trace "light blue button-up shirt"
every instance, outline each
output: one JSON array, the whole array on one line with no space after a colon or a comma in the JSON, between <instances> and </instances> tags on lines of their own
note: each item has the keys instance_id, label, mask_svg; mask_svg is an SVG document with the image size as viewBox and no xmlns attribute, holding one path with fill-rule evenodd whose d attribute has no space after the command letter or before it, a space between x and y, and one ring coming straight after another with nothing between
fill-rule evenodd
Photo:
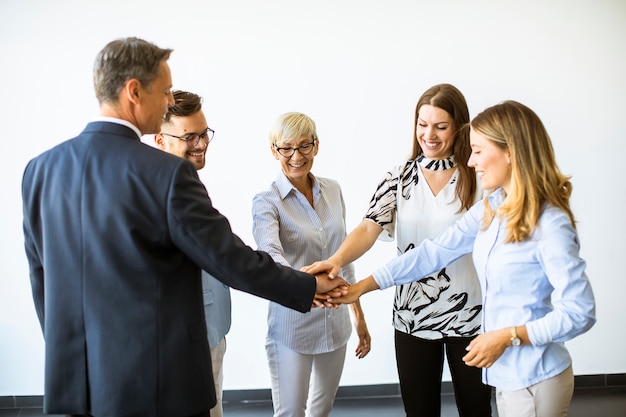
<instances>
[{"instance_id":1,"label":"light blue button-up shirt","mask_svg":"<svg viewBox=\"0 0 626 417\"><path fill-rule=\"evenodd\" d=\"M231 299L229 287L218 280L206 271L202 271L202 284L207 333L210 348L212 349L219 344L229 331L231 326Z\"/></svg>"},{"instance_id":2,"label":"light blue button-up shirt","mask_svg":"<svg viewBox=\"0 0 626 417\"><path fill-rule=\"evenodd\" d=\"M579 240L567 214L558 208L546 206L530 239L519 243L505 243L506 223L496 216L486 230L480 230L484 209L483 202L478 202L456 223L434 240L426 240L418 247L393 260L373 273L374 278L381 289L410 282L416 277L421 277L438 270L464 254L472 252L483 295L483 319L482 328L484 332L525 325L532 344L507 348L501 357L489 368L483 368L483 383L506 390L519 390L557 375L571 366L571 358L563 343L587 331L596 322L594 296L585 271L585 261L579 257ZM504 200L504 191L500 188L488 197L491 207L497 208Z\"/></svg>"},{"instance_id":3,"label":"light blue button-up shirt","mask_svg":"<svg viewBox=\"0 0 626 417\"><path fill-rule=\"evenodd\" d=\"M346 237L345 206L340 187L336 181L325 178L317 178L310 174L313 181L313 207L301 192L296 189L282 171L269 189L256 195L253 201L253 234L259 250L269 253L276 262L297 269L329 257L336 251ZM284 345L297 352L305 354L316 354L334 351L347 343L351 332L351 325L348 308L344 305L337 309L312 308L307 314L298 312L270 301L268 317L268 337ZM342 267L341 276L350 283L354 283L354 269L352 263Z\"/></svg>"}]
</instances>

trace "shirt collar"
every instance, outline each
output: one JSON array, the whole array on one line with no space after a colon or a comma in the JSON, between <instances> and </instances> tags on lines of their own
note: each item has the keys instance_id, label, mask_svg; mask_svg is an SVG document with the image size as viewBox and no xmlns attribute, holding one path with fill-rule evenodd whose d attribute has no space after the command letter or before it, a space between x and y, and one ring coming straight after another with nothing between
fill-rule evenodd
<instances>
[{"instance_id":1,"label":"shirt collar","mask_svg":"<svg viewBox=\"0 0 626 417\"><path fill-rule=\"evenodd\" d=\"M281 170L275 182L279 192L281 199L283 199L288 195L291 190L297 190L286 176L282 170ZM308 173L309 177L312 179L313 191L314 196L319 193L319 184L315 176L311 173Z\"/></svg>"},{"instance_id":2,"label":"shirt collar","mask_svg":"<svg viewBox=\"0 0 626 417\"><path fill-rule=\"evenodd\" d=\"M498 188L492 193L488 196L489 202L490 205L492 209L496 209L502 204L506 197L506 195L503 189L504 188Z\"/></svg>"},{"instance_id":3,"label":"shirt collar","mask_svg":"<svg viewBox=\"0 0 626 417\"><path fill-rule=\"evenodd\" d=\"M94 121L99 121L115 123L123 125L132 129L137 135L139 139L141 139L142 135L139 129L134 125L128 121L126 120L112 117L104 116L99 116L101 117L97 117Z\"/></svg>"}]
</instances>

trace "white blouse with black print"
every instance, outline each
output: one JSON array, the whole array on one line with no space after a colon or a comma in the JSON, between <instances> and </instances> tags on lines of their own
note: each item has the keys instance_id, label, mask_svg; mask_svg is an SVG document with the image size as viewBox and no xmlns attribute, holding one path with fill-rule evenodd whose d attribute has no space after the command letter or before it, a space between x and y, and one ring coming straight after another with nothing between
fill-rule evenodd
<instances>
[{"instance_id":1,"label":"white blouse with black print","mask_svg":"<svg viewBox=\"0 0 626 417\"><path fill-rule=\"evenodd\" d=\"M420 279L410 284L397 286L394 300L393 315L394 327L400 331L420 338L433 340L445 337L468 337L479 333L481 322L481 291L470 254L462 257L437 273ZM396 234L398 255L417 246L426 238L434 238L461 217L465 210L458 212L461 202L456 198L455 189L459 172L457 168L446 186L435 197L423 176L422 169L415 160L409 160L405 164L396 167L385 175L370 202L370 206L365 218L375 222L383 228L380 239L386 240L393 239ZM478 187L474 202L480 200L483 191Z\"/></svg>"}]
</instances>

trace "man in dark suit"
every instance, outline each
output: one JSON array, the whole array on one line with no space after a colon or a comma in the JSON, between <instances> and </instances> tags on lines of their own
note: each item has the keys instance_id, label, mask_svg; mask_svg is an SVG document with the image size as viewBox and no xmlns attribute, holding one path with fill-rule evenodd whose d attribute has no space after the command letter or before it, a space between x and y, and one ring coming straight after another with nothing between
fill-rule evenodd
<instances>
[{"instance_id":1,"label":"man in dark suit","mask_svg":"<svg viewBox=\"0 0 626 417\"><path fill-rule=\"evenodd\" d=\"M188 161L139 142L142 134L159 133L163 116L172 102L170 70L167 61L171 52L135 37L112 41L98 54L94 68L94 84L102 118L89 124L79 136L58 145L32 160L25 169L22 186L25 242L35 305L45 339L45 413L104 416L206 416L215 402L202 299L201 268L231 287L275 301L304 313L310 309L316 293L324 293L346 282L311 275L276 265L266 253L253 251L234 235L227 220L213 207L193 165Z\"/></svg>"}]
</instances>

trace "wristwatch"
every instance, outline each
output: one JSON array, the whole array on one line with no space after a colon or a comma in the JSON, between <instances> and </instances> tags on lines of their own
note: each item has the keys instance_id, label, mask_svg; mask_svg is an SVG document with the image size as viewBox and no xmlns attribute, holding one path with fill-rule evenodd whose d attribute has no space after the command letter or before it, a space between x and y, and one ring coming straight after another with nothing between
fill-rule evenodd
<instances>
[{"instance_id":1,"label":"wristwatch","mask_svg":"<svg viewBox=\"0 0 626 417\"><path fill-rule=\"evenodd\" d=\"M511 338L510 340L511 346L520 346L521 344L521 340L518 336L517 331L515 326L513 327L511 327Z\"/></svg>"}]
</instances>

